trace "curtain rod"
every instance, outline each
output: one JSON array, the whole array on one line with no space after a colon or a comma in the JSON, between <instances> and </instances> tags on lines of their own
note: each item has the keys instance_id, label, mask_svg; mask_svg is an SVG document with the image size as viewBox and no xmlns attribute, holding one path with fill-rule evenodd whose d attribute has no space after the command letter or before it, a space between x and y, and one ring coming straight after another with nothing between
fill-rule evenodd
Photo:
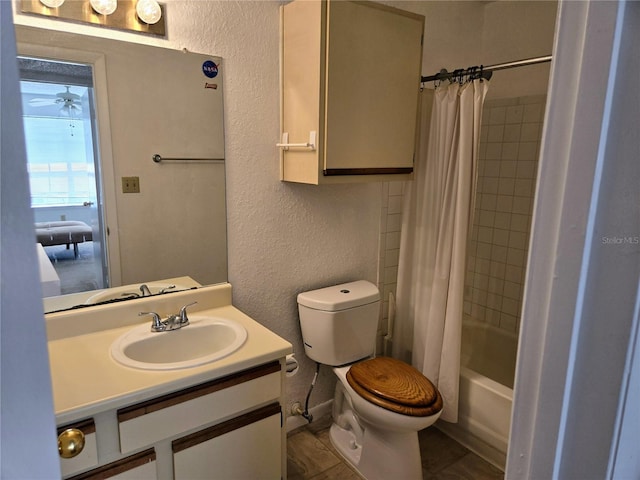
<instances>
[{"instance_id":1,"label":"curtain rod","mask_svg":"<svg viewBox=\"0 0 640 480\"><path fill-rule=\"evenodd\" d=\"M447 72L445 68L440 72L434 75L421 77L421 81L424 82L449 79L461 75L466 75L470 73L474 73L479 74L481 70L484 78L490 78L491 74L490 72L517 67L549 62L552 60L552 55L546 55L548 56L543 56L492 65L486 66L477 66L464 69L459 69L452 72ZM485 76L486 73L490 74Z\"/></svg>"}]
</instances>

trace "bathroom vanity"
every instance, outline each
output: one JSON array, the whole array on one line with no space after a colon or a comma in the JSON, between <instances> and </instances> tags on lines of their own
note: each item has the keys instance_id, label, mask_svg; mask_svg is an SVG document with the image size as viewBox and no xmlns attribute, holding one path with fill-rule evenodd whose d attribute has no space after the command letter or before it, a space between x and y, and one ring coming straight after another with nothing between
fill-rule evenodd
<instances>
[{"instance_id":1,"label":"bathroom vanity","mask_svg":"<svg viewBox=\"0 0 640 480\"><path fill-rule=\"evenodd\" d=\"M221 478L286 478L286 437L283 425L284 368L285 356L293 351L291 345L232 306L230 284L221 284L186 291L46 315L55 410L61 453L72 457L60 459L63 478L129 478L142 479ZM198 364L197 344L192 353L180 339L180 330L156 333L150 333L136 353L143 356L143 367L134 368L116 361L111 351L121 338L143 324L151 326L151 319L138 313L155 311L164 319L194 301L188 312L192 322L182 330L204 328L199 322L210 321L234 324L246 332L246 338L234 351L208 363ZM176 368L184 357L196 359L194 366ZM146 341L154 342L154 346L145 350ZM166 348L176 338L176 348ZM197 343L198 336L185 337ZM84 445L81 450L77 444L84 438ZM144 369L144 360L152 365Z\"/></svg>"}]
</instances>

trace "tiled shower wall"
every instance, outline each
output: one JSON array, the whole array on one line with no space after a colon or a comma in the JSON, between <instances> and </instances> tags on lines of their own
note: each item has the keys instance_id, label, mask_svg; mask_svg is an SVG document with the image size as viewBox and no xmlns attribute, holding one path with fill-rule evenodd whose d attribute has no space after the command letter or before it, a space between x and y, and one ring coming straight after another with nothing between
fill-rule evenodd
<instances>
[{"instance_id":1,"label":"tiled shower wall","mask_svg":"<svg viewBox=\"0 0 640 480\"><path fill-rule=\"evenodd\" d=\"M485 102L479 149L479 169L473 229L468 249L464 307L465 320L484 322L512 333L519 332L520 316L538 159L546 96L535 96L492 100Z\"/></svg>"},{"instance_id":2,"label":"tiled shower wall","mask_svg":"<svg viewBox=\"0 0 640 480\"><path fill-rule=\"evenodd\" d=\"M484 322L513 333L518 333L537 166L546 96L540 95L507 99L489 100L485 102L479 149L479 171L473 229L468 251L468 270L465 279L464 319ZM382 185L383 207L381 214L381 228L378 284L383 298L379 333L382 338L387 332L389 292L395 294L396 290L402 214L403 182L389 182ZM379 342L379 352L383 345Z\"/></svg>"},{"instance_id":3,"label":"tiled shower wall","mask_svg":"<svg viewBox=\"0 0 640 480\"><path fill-rule=\"evenodd\" d=\"M386 182L381 185L383 199L380 224L380 251L378 277L378 287L382 296L379 330L379 339L377 352L382 353L383 346L381 340L387 333L390 293L395 296L397 282L401 224L402 224L403 182Z\"/></svg>"}]
</instances>

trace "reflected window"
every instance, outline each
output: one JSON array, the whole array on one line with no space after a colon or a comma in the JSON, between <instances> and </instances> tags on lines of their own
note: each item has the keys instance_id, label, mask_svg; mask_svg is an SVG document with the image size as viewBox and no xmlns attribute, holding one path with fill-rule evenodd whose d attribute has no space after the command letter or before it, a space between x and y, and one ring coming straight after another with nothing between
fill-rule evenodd
<instances>
[{"instance_id":1,"label":"reflected window","mask_svg":"<svg viewBox=\"0 0 640 480\"><path fill-rule=\"evenodd\" d=\"M102 212L98 147L98 132L94 105L93 66L38 58L19 57L21 95L28 170L36 239L46 256L56 273L50 277L59 285L59 292L54 289L44 294L50 296L75 293L103 288L109 285Z\"/></svg>"},{"instance_id":2,"label":"reflected window","mask_svg":"<svg viewBox=\"0 0 640 480\"><path fill-rule=\"evenodd\" d=\"M91 66L47 61L36 59L20 58L22 105L31 192L32 207L82 205L96 197L96 179L94 137L92 115L92 75Z\"/></svg>"}]
</instances>

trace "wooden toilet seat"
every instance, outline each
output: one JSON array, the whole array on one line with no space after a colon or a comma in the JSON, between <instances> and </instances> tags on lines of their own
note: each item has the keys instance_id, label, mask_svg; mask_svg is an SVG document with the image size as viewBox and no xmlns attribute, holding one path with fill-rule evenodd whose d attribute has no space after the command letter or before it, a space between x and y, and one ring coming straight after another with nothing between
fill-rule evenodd
<instances>
[{"instance_id":1,"label":"wooden toilet seat","mask_svg":"<svg viewBox=\"0 0 640 480\"><path fill-rule=\"evenodd\" d=\"M378 357L354 364L347 373L347 380L350 386L361 396L372 403L393 412L405 415L420 417L434 415L442 409L443 405L442 397L436 387L423 375L415 368L401 361L388 357Z\"/></svg>"}]
</instances>

